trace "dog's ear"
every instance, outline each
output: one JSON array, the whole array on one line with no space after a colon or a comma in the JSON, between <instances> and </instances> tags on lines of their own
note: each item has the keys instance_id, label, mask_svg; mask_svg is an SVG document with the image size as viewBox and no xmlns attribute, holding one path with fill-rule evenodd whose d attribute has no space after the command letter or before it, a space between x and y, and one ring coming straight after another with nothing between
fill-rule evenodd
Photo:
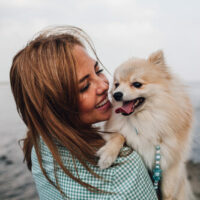
<instances>
[{"instance_id":1,"label":"dog's ear","mask_svg":"<svg viewBox=\"0 0 200 200\"><path fill-rule=\"evenodd\" d=\"M149 56L148 61L154 64L161 65L165 65L165 61L163 51L161 50L159 50L153 53Z\"/></svg>"}]
</instances>

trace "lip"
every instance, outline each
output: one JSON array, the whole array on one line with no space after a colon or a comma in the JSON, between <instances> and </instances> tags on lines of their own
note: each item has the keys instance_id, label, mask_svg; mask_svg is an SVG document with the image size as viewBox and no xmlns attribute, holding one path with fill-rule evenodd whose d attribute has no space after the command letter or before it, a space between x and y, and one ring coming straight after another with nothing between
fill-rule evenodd
<instances>
[{"instance_id":1,"label":"lip","mask_svg":"<svg viewBox=\"0 0 200 200\"><path fill-rule=\"evenodd\" d=\"M108 99L108 95L105 95L103 99L96 104L95 108L100 111L106 111L111 107L111 103L109 99L108 100L103 106L97 108L96 106L97 106L103 102L107 97Z\"/></svg>"},{"instance_id":2,"label":"lip","mask_svg":"<svg viewBox=\"0 0 200 200\"><path fill-rule=\"evenodd\" d=\"M108 96L107 94L101 99L102 100L98 102L95 107L97 106L105 100Z\"/></svg>"},{"instance_id":3,"label":"lip","mask_svg":"<svg viewBox=\"0 0 200 200\"><path fill-rule=\"evenodd\" d=\"M111 107L111 104L109 100L106 102L107 103L102 106L98 108L96 108L97 110L105 112L106 111Z\"/></svg>"}]
</instances>

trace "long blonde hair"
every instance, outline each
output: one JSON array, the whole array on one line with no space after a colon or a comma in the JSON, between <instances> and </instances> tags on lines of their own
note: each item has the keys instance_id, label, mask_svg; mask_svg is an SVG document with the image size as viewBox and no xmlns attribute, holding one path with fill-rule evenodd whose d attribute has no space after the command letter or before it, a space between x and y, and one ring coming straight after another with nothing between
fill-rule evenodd
<instances>
[{"instance_id":1,"label":"long blonde hair","mask_svg":"<svg viewBox=\"0 0 200 200\"><path fill-rule=\"evenodd\" d=\"M95 154L97 150L105 143L98 133L98 129L86 124L82 123L79 117L78 102L79 93L76 69L76 61L72 53L73 45L79 45L85 48L85 41L91 48L96 56L94 48L87 35L80 29L75 27L67 26L48 29L40 33L21 50L16 55L13 60L12 66L10 72L10 80L11 86L18 112L28 129L26 137L23 141L23 145L24 159L27 163L28 168L31 170L32 165L31 160L31 151L34 146L42 172L49 181L53 185L60 190L59 185L50 180L42 164L42 156L39 149L39 138L41 137L51 152L54 159L67 175L91 191L99 191L98 189L84 182L79 178L77 178L64 166L57 147L55 141L59 142L63 146L67 148L72 155L73 158L77 158L82 165L91 173L95 176L98 177L89 167L87 162L96 165L97 160Z\"/></svg>"}]
</instances>

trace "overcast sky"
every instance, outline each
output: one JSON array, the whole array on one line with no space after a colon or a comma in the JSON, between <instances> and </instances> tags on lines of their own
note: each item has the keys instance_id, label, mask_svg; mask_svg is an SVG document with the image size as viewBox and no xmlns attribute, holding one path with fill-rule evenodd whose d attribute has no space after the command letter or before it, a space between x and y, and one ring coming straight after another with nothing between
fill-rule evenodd
<instances>
[{"instance_id":1,"label":"overcast sky","mask_svg":"<svg viewBox=\"0 0 200 200\"><path fill-rule=\"evenodd\" d=\"M91 37L96 47L97 52L104 65L112 72L122 62L131 57L138 57L147 58L153 52L159 49L164 51L167 64L171 67L173 71L186 81L200 81L200 0L170 0L166 1L154 0L0 0L0 81L9 81L9 71L13 57L21 48L25 46L27 41L31 39L35 33L48 26L53 25L72 25L77 26L85 30Z\"/></svg>"}]
</instances>

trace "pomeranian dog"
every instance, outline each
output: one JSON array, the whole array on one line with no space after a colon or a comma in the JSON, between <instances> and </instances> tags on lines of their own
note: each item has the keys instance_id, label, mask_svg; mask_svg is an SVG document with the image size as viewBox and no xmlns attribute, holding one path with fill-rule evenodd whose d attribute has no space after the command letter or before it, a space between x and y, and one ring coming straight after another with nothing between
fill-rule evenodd
<instances>
[{"instance_id":1,"label":"pomeranian dog","mask_svg":"<svg viewBox=\"0 0 200 200\"><path fill-rule=\"evenodd\" d=\"M190 130L192 123L192 106L182 84L169 70L165 63L163 52L160 50L150 55L148 59L130 59L119 66L115 71L113 87L111 92L113 97L112 103L113 105L113 112L111 117L105 125L105 130L114 133L106 134L102 134L107 143L96 153L100 158L98 164L102 169L109 167L113 163L125 141L130 146L139 153L148 169L152 171L155 166L155 160L156 146L160 147L159 153L161 157L160 161L160 167L162 171L161 186L162 195L164 200L188 200L194 198L187 177L185 163L188 155L191 138Z\"/></svg>"}]
</instances>

